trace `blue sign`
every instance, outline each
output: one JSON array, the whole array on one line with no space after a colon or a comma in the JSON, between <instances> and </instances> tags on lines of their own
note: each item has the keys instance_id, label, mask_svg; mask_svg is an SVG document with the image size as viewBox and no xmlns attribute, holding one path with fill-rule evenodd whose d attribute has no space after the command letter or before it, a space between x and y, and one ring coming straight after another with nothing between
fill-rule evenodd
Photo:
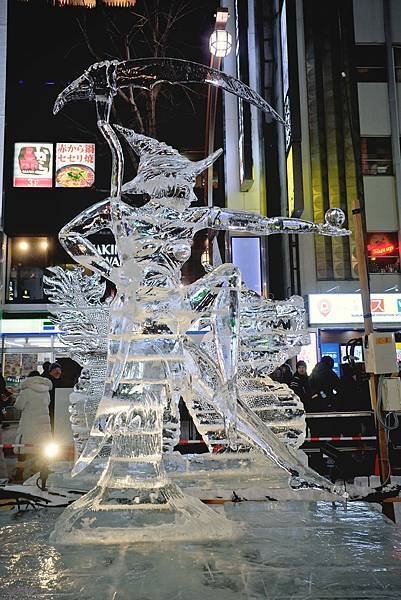
<instances>
[{"instance_id":1,"label":"blue sign","mask_svg":"<svg viewBox=\"0 0 401 600\"><path fill-rule=\"evenodd\" d=\"M321 356L328 356L332 357L334 361L334 365L333 369L339 377L341 376L340 369L340 348L338 343L320 343L321 351Z\"/></svg>"}]
</instances>

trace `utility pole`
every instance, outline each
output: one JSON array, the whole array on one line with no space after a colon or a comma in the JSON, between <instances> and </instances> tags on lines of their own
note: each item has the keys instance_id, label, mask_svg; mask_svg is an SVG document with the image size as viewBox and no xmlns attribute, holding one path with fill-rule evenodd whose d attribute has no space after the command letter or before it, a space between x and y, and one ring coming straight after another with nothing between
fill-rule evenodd
<instances>
[{"instance_id":1,"label":"utility pole","mask_svg":"<svg viewBox=\"0 0 401 600\"><path fill-rule=\"evenodd\" d=\"M354 225L357 259L362 301L365 336L374 332L371 310L370 293L370 284L365 251L366 247L365 242L366 238L365 221L359 198L355 198L353 213L354 217ZM391 483L391 474L386 431L383 425L376 417L377 396L378 384L378 376L373 373L369 373L369 385L372 411L374 411L375 417L377 445L380 475L381 484L387 484ZM382 503L382 512L395 523L395 515L393 503Z\"/></svg>"},{"instance_id":2,"label":"utility pole","mask_svg":"<svg viewBox=\"0 0 401 600\"><path fill-rule=\"evenodd\" d=\"M219 7L215 16L215 28L210 39L210 67L220 71L222 59L230 52L232 43L230 34L226 30L226 26L229 16L228 8ZM214 150L215 130L218 96L219 88L212 85L208 86L206 116L205 147L205 156L210 155ZM208 166L207 175L204 185L204 203L209 207L213 207L213 164ZM216 233L208 231L208 243L209 263L213 265L213 241Z\"/></svg>"}]
</instances>

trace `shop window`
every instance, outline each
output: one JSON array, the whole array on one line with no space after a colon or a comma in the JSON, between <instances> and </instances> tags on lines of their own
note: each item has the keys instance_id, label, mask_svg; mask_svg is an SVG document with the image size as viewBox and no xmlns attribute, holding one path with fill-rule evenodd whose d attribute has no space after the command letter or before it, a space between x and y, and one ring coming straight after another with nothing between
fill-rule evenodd
<instances>
[{"instance_id":1,"label":"shop window","mask_svg":"<svg viewBox=\"0 0 401 600\"><path fill-rule=\"evenodd\" d=\"M377 44L375 45L355 45L355 58L356 80L359 82L383 82L387 81L386 56L385 46Z\"/></svg>"},{"instance_id":2,"label":"shop window","mask_svg":"<svg viewBox=\"0 0 401 600\"><path fill-rule=\"evenodd\" d=\"M32 303L44 301L43 286L43 277L45 269L51 264L49 257L51 249L52 241L45 237L17 237L9 239L10 267L8 282L8 288L7 301L13 303Z\"/></svg>"},{"instance_id":3,"label":"shop window","mask_svg":"<svg viewBox=\"0 0 401 600\"><path fill-rule=\"evenodd\" d=\"M54 338L50 336L3 335L3 352L2 371L8 386L18 388L18 384L33 370L37 370L41 371L43 363L46 361L54 362Z\"/></svg>"},{"instance_id":4,"label":"shop window","mask_svg":"<svg viewBox=\"0 0 401 600\"><path fill-rule=\"evenodd\" d=\"M367 250L370 273L379 273L383 274L390 273L400 273L400 260L398 238L398 232L379 232L375 233L367 233Z\"/></svg>"},{"instance_id":5,"label":"shop window","mask_svg":"<svg viewBox=\"0 0 401 600\"><path fill-rule=\"evenodd\" d=\"M372 175L374 176L393 175L393 167L391 141L391 137L363 137L360 142L361 158L361 167L363 175Z\"/></svg>"},{"instance_id":6,"label":"shop window","mask_svg":"<svg viewBox=\"0 0 401 600\"><path fill-rule=\"evenodd\" d=\"M42 303L47 301L43 291L43 277L48 266L59 265L67 268L71 260L59 243L56 237L34 236L19 237L9 238L8 245L9 266L6 301L10 303Z\"/></svg>"}]
</instances>

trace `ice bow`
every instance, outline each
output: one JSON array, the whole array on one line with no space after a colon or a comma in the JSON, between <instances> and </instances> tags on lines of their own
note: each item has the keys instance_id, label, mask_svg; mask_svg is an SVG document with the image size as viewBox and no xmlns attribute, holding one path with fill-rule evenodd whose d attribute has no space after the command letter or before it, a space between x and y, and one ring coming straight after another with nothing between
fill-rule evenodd
<instances>
[{"instance_id":1,"label":"ice bow","mask_svg":"<svg viewBox=\"0 0 401 600\"><path fill-rule=\"evenodd\" d=\"M142 89L150 90L156 85L160 83L178 84L185 83L205 83L209 85L214 85L243 99L269 115L285 126L285 123L281 116L256 92L239 80L218 70L195 62L171 58L144 58L125 61L104 61L91 65L85 72L62 91L57 98L54 107L54 113L58 112L67 102L84 99L95 100L103 96L111 97L117 94L118 89L128 87L136 87Z\"/></svg>"}]
</instances>

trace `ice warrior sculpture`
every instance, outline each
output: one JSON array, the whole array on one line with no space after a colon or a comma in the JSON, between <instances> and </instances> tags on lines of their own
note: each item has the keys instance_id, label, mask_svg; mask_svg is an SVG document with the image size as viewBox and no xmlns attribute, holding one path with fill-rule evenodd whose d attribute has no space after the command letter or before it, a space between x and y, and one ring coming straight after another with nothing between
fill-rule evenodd
<instances>
[{"instance_id":1,"label":"ice warrior sculpture","mask_svg":"<svg viewBox=\"0 0 401 600\"><path fill-rule=\"evenodd\" d=\"M349 235L341 227L344 220L343 212L334 210L328 214L324 224L278 217L269 219L256 214L217 208L190 207L196 198L193 188L196 176L220 155L220 150L202 161L193 163L165 144L123 128L117 128L140 157L137 176L122 189L126 192L149 194L149 201L140 208L130 206L121 199L120 188L123 163L121 147L115 134L108 122L112 97L118 85L129 86L129 69L125 68L125 79L115 79L121 65L112 62L94 66L81 78L69 86L58 102L60 108L67 98L96 98L100 130L108 141L114 155L111 197L87 209L62 229L59 239L67 251L80 264L115 282L117 294L110 308L110 326L105 386L88 445L77 465L77 471L97 454L96 437L112 439L111 457L98 484L93 490L66 509L52 534L55 541L70 541L114 543L124 541L151 541L225 536L229 528L224 519L193 499L186 496L166 478L161 461L163 409L178 390L189 385L183 357L185 333L204 313L210 318L222 384L214 400L215 406L224 419L229 442L236 443L236 377L239 325L238 301L240 286L240 274L234 265L224 264L190 286L181 285L181 267L190 257L192 240L196 232L206 228L245 231L261 235L280 233L316 233L326 235ZM114 233L121 266L111 268L88 238L105 227ZM240 407L239 416L243 420L242 433L254 439L258 438L260 421ZM87 88L78 89L83 80Z\"/></svg>"},{"instance_id":2,"label":"ice warrior sculpture","mask_svg":"<svg viewBox=\"0 0 401 600\"><path fill-rule=\"evenodd\" d=\"M305 416L302 403L289 387L273 381L268 376L277 366L298 353L302 345L309 343L309 335L305 328L305 311L302 298L293 297L285 301L275 301L262 297L243 286L240 293L240 346L238 372L238 392L251 409L286 443L297 448L304 442ZM60 342L67 348L69 355L83 367L82 373L70 397L70 417L76 456L81 454L88 439L103 391L107 360L107 338L109 314L109 301L101 301L105 293L105 285L98 274L85 275L81 266L66 271L60 267L50 267L51 276L45 276L44 281L47 296L54 305L52 321L58 326ZM180 439L180 419L178 403L182 397L200 432L211 450L217 445L221 448L226 445L223 417L213 408L213 398L219 387L207 387L207 381L221 384L213 344L213 336L205 336L201 349L185 339L185 350L189 357L188 363L199 373L205 364L204 353L208 354L213 362L208 361L206 367L208 372L202 376L201 392L199 393L199 378L195 380L192 373L193 384L183 397L183 389L176 389L176 397L168 398L168 406L164 409L163 430L163 450L171 453ZM85 471L86 481L96 481L110 454L110 448L108 444L91 466L90 472ZM212 352L206 341L211 337Z\"/></svg>"}]
</instances>

